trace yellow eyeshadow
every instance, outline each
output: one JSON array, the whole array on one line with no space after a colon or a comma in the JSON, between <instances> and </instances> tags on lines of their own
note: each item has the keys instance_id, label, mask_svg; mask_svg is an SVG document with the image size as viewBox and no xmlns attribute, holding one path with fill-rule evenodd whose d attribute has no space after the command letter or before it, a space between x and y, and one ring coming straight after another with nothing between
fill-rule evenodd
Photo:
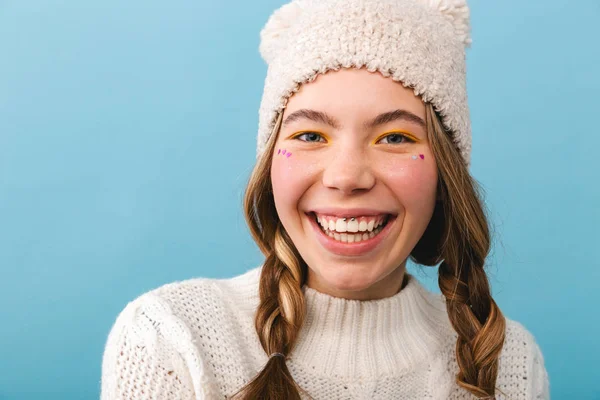
<instances>
[{"instance_id":1,"label":"yellow eyeshadow","mask_svg":"<svg viewBox=\"0 0 600 400\"><path fill-rule=\"evenodd\" d=\"M313 133L315 133L321 136L328 141L330 140L328 136L322 132L310 130L308 131L303 131L297 132L291 135L288 139L295 139L295 138L304 134Z\"/></svg>"},{"instance_id":2,"label":"yellow eyeshadow","mask_svg":"<svg viewBox=\"0 0 600 400\"><path fill-rule=\"evenodd\" d=\"M405 136L410 139L415 141L416 143L420 143L418 142L422 141L412 134L408 132L400 130L396 130L398 131L389 131L384 133L379 136L374 140L373 144L377 142L384 137L385 137L392 134L400 134Z\"/></svg>"}]
</instances>

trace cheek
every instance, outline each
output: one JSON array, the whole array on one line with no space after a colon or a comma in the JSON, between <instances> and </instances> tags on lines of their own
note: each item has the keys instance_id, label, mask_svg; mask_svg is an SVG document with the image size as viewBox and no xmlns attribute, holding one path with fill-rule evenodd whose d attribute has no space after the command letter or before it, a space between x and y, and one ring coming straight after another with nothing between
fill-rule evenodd
<instances>
[{"instance_id":1,"label":"cheek","mask_svg":"<svg viewBox=\"0 0 600 400\"><path fill-rule=\"evenodd\" d=\"M411 157L405 158L391 157L380 164L380 177L385 180L386 184L396 195L402 202L406 208L420 209L421 208L429 209L431 205L435 203L437 184L437 167L432 157L428 153L423 160L418 154L416 160Z\"/></svg>"},{"instance_id":2,"label":"cheek","mask_svg":"<svg viewBox=\"0 0 600 400\"><path fill-rule=\"evenodd\" d=\"M305 156L293 153L289 156L286 148L285 155L282 149L276 147L273 157L271 168L271 180L273 188L273 194L277 210L282 222L298 209L298 204L302 196L314 182L314 178L317 168L316 163Z\"/></svg>"}]
</instances>

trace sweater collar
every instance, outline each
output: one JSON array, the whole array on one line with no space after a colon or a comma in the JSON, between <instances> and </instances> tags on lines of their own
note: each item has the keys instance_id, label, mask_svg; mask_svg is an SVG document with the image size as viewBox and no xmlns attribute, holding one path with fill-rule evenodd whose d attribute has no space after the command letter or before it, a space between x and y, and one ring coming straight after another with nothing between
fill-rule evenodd
<instances>
[{"instance_id":1,"label":"sweater collar","mask_svg":"<svg viewBox=\"0 0 600 400\"><path fill-rule=\"evenodd\" d=\"M291 361L316 373L329 376L334 375L342 377L370 377L386 375L401 375L412 369L420 363L428 360L438 352L453 332L448 318L443 296L428 291L413 275L407 273L407 282L404 288L394 295L383 299L362 301L339 298L322 293L305 285L302 289L305 295L306 311L306 318L290 357Z\"/></svg>"}]
</instances>

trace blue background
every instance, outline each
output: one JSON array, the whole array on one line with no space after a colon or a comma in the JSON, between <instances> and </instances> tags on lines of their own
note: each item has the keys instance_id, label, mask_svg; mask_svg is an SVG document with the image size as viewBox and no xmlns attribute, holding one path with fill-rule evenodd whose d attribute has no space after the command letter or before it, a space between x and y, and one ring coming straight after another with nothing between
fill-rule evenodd
<instances>
[{"instance_id":1,"label":"blue background","mask_svg":"<svg viewBox=\"0 0 600 400\"><path fill-rule=\"evenodd\" d=\"M246 229L241 210L242 194L254 161L258 109L267 67L258 54L259 31L282 0L184 1L157 2L148 0L0 1L0 359L0 399L98 399L104 343L117 313L133 298L164 283L198 276L231 277L258 265L263 260ZM505 315L524 324L535 336L545 356L553 399L600 399L598 362L600 358L599 263L595 254L600 236L599 127L600 2L596 0L471 0L473 48L468 51L468 86L473 125L473 156L471 172L485 188L495 239L488 266L494 295ZM422 273L413 267L429 288L436 291L436 268Z\"/></svg>"}]
</instances>

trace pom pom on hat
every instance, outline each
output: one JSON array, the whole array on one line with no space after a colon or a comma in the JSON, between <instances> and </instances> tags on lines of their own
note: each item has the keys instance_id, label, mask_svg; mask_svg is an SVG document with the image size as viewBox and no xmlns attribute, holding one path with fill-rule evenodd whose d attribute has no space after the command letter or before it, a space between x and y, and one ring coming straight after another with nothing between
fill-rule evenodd
<instances>
[{"instance_id":1,"label":"pom pom on hat","mask_svg":"<svg viewBox=\"0 0 600 400\"><path fill-rule=\"evenodd\" d=\"M262 57L268 65L272 61L280 45L283 41L282 38L297 19L302 14L303 1L293 0L293 1L281 7L272 14L260 33L260 41L259 50Z\"/></svg>"},{"instance_id":2,"label":"pom pom on hat","mask_svg":"<svg viewBox=\"0 0 600 400\"><path fill-rule=\"evenodd\" d=\"M459 39L466 47L470 47L472 41L470 37L470 12L466 0L423 0L428 2L433 7L439 10L448 21L452 24Z\"/></svg>"}]
</instances>

